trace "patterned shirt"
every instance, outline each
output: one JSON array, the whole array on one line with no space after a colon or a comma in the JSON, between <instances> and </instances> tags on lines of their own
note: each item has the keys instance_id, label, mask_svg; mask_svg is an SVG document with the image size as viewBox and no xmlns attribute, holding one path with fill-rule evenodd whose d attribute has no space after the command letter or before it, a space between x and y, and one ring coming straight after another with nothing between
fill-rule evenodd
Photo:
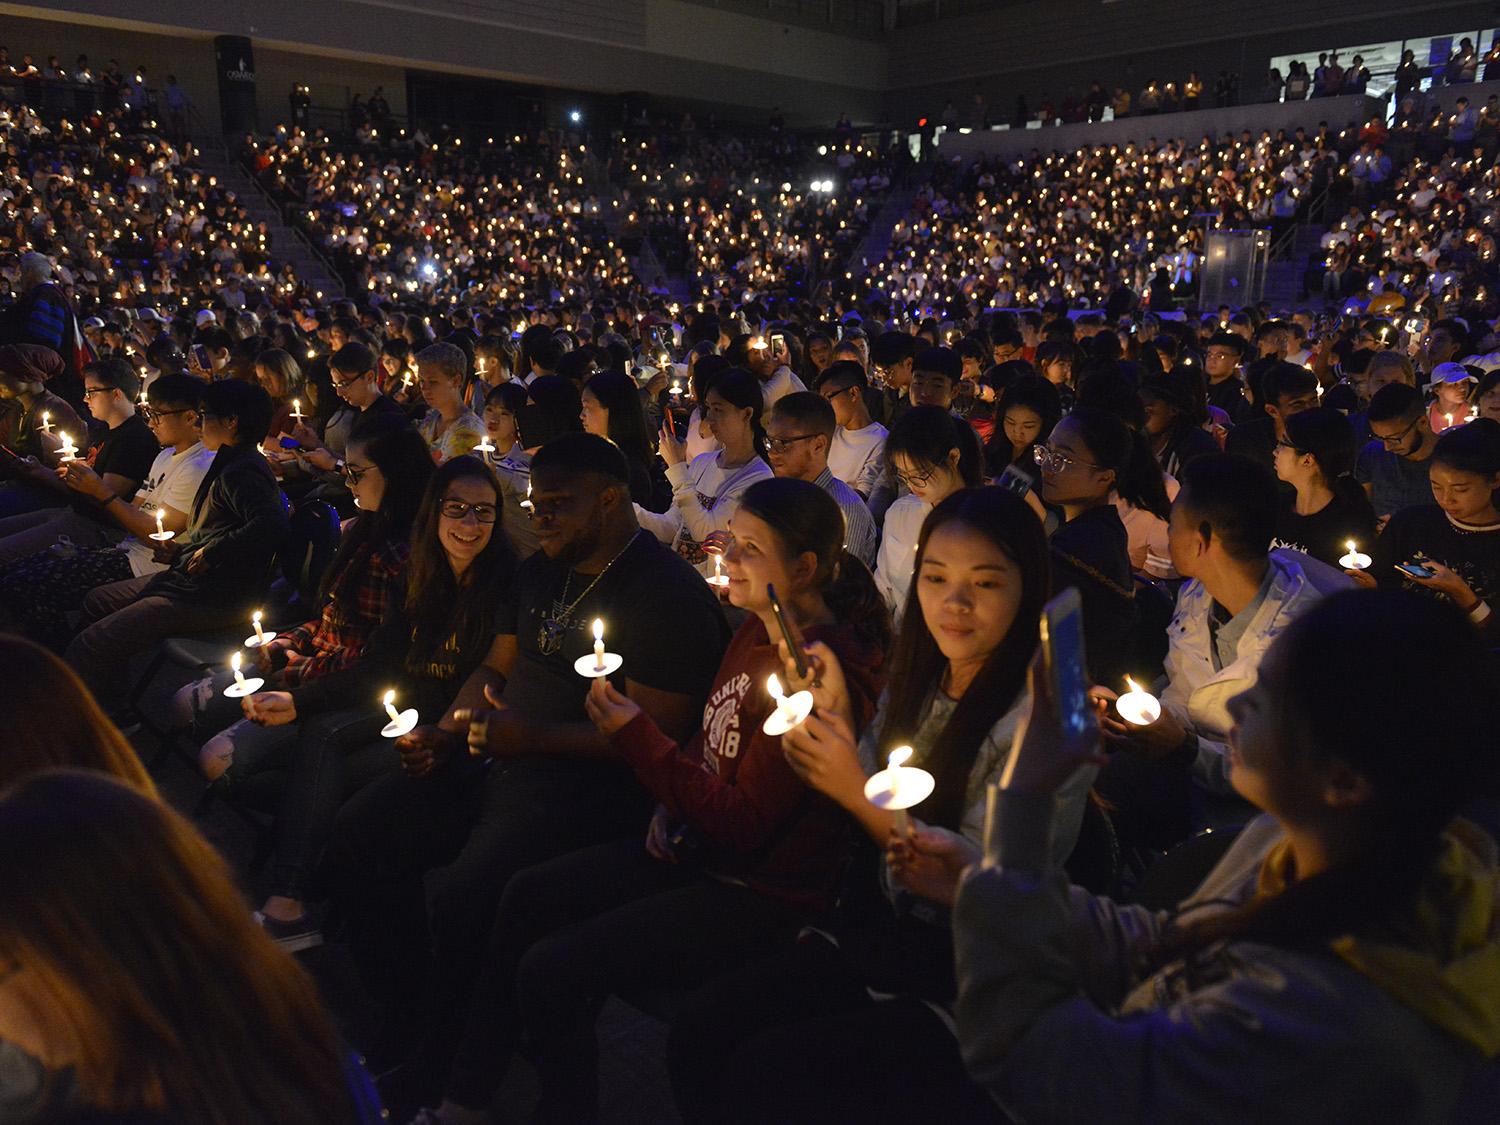
<instances>
[{"instance_id":1,"label":"patterned shirt","mask_svg":"<svg viewBox=\"0 0 1500 1125\"><path fill-rule=\"evenodd\" d=\"M281 674L283 686L290 688L353 665L363 653L381 619L387 600L404 581L410 547L404 543L364 544L353 552L331 585L319 617L285 633L289 646L286 651L287 663Z\"/></svg>"}]
</instances>

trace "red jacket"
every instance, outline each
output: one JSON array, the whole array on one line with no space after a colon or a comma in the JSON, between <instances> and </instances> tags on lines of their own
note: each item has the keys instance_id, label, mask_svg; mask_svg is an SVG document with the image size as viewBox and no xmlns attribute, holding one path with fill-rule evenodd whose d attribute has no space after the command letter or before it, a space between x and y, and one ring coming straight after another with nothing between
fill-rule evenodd
<instances>
[{"instance_id":1,"label":"red jacket","mask_svg":"<svg viewBox=\"0 0 1500 1125\"><path fill-rule=\"evenodd\" d=\"M805 787L786 762L778 737L765 736L761 725L774 708L765 683L772 672L785 680L777 654L760 619L752 617L737 631L723 659L705 707L702 727L685 748L676 744L643 712L613 736L612 743L646 788L704 846L700 859L705 871L742 882L761 893L812 911L828 907L848 853L849 820L832 800ZM881 651L861 641L849 626L807 628L807 639L825 642L838 656L850 688L856 722L861 728L871 717L881 689Z\"/></svg>"}]
</instances>

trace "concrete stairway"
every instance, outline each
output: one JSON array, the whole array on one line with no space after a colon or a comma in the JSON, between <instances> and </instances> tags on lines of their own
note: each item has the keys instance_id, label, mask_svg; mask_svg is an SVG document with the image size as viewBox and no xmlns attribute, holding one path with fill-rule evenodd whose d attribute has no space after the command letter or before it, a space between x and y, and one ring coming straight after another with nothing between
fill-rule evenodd
<instances>
[{"instance_id":1,"label":"concrete stairway","mask_svg":"<svg viewBox=\"0 0 1500 1125\"><path fill-rule=\"evenodd\" d=\"M270 250L275 266L290 261L297 275L323 296L343 295L345 288L332 269L296 228L284 222L278 209L243 168L231 158L217 138L195 138L201 153L199 162L205 171L234 193L254 223L265 222L270 233Z\"/></svg>"},{"instance_id":2,"label":"concrete stairway","mask_svg":"<svg viewBox=\"0 0 1500 1125\"><path fill-rule=\"evenodd\" d=\"M1318 224L1303 224L1298 227L1291 249L1285 257L1269 262L1263 298L1274 309L1321 306L1322 300L1321 294L1314 293L1302 297L1304 278L1310 256L1318 250L1320 240L1326 231L1326 226Z\"/></svg>"},{"instance_id":3,"label":"concrete stairway","mask_svg":"<svg viewBox=\"0 0 1500 1125\"><path fill-rule=\"evenodd\" d=\"M861 278L885 257L891 243L895 225L907 216L917 195L918 185L893 188L885 203L873 217L864 238L850 254L846 268L856 278Z\"/></svg>"}]
</instances>

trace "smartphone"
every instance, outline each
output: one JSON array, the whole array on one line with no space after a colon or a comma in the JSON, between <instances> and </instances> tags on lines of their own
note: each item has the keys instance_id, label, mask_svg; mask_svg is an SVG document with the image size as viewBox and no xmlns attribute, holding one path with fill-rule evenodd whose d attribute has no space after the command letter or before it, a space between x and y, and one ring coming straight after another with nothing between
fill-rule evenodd
<instances>
[{"instance_id":1,"label":"smartphone","mask_svg":"<svg viewBox=\"0 0 1500 1125\"><path fill-rule=\"evenodd\" d=\"M211 360L206 346L199 344L192 344L191 350L194 361L200 370L207 372L212 372Z\"/></svg>"},{"instance_id":2,"label":"smartphone","mask_svg":"<svg viewBox=\"0 0 1500 1125\"><path fill-rule=\"evenodd\" d=\"M771 349L773 354L778 355L783 355L787 353L786 338L784 334L780 333L773 333L770 337Z\"/></svg>"},{"instance_id":3,"label":"smartphone","mask_svg":"<svg viewBox=\"0 0 1500 1125\"><path fill-rule=\"evenodd\" d=\"M995 481L995 485L1024 498L1032 490L1033 482L1027 474L1013 465L1007 465L1001 474Z\"/></svg>"},{"instance_id":4,"label":"smartphone","mask_svg":"<svg viewBox=\"0 0 1500 1125\"><path fill-rule=\"evenodd\" d=\"M807 679L808 672L802 638L794 629L785 614L773 584L767 584L767 592L774 616L783 639L794 660L799 682Z\"/></svg>"},{"instance_id":5,"label":"smartphone","mask_svg":"<svg viewBox=\"0 0 1500 1125\"><path fill-rule=\"evenodd\" d=\"M670 424L678 440L685 441L687 437L688 423L687 418L679 411L667 406L664 410L663 415L664 421Z\"/></svg>"},{"instance_id":6,"label":"smartphone","mask_svg":"<svg viewBox=\"0 0 1500 1125\"><path fill-rule=\"evenodd\" d=\"M1434 577L1437 572L1416 562L1405 562L1393 565L1395 570L1409 577L1427 579Z\"/></svg>"},{"instance_id":7,"label":"smartphone","mask_svg":"<svg viewBox=\"0 0 1500 1125\"><path fill-rule=\"evenodd\" d=\"M296 439L286 436L282 436L279 440L280 448L290 450L297 450L301 448L300 443Z\"/></svg>"},{"instance_id":8,"label":"smartphone","mask_svg":"<svg viewBox=\"0 0 1500 1125\"><path fill-rule=\"evenodd\" d=\"M1064 729L1071 738L1081 735L1094 720L1088 691L1090 685L1086 667L1081 599L1076 588L1068 588L1044 605L1040 627L1044 663L1057 709Z\"/></svg>"}]
</instances>

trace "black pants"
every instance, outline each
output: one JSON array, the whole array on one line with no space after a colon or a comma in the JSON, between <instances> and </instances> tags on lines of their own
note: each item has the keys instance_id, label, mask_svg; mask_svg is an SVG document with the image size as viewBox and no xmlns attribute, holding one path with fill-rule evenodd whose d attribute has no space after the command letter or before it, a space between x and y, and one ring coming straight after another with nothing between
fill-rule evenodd
<instances>
[{"instance_id":1,"label":"black pants","mask_svg":"<svg viewBox=\"0 0 1500 1125\"><path fill-rule=\"evenodd\" d=\"M512 879L501 902L482 979L471 1006L467 1029L446 1092L458 1105L486 1108L523 1029L541 1080L541 1120L564 1122L592 1121L598 1114L598 1054L594 1023L600 1008L610 994L632 999L647 990L696 987L789 941L803 921L802 913L754 892L648 856L640 835L580 851L530 869Z\"/></svg>"},{"instance_id":2,"label":"black pants","mask_svg":"<svg viewBox=\"0 0 1500 1125\"><path fill-rule=\"evenodd\" d=\"M536 759L496 762L460 757L424 779L395 773L368 786L342 807L326 852L321 879L350 920L350 947L364 983L412 1038L431 1038L430 1061L440 1066L459 1027L500 898L516 872L580 848L629 833L644 839L650 804L628 770L616 763Z\"/></svg>"},{"instance_id":3,"label":"black pants","mask_svg":"<svg viewBox=\"0 0 1500 1125\"><path fill-rule=\"evenodd\" d=\"M964 1070L956 1038L932 1008L913 998L874 1001L846 956L824 939L813 937L789 946L761 962L699 990L671 1026L667 1058L678 1110L688 1125L858 1122L862 1123L940 1121L947 1125L1006 1122L1006 1117Z\"/></svg>"}]
</instances>

